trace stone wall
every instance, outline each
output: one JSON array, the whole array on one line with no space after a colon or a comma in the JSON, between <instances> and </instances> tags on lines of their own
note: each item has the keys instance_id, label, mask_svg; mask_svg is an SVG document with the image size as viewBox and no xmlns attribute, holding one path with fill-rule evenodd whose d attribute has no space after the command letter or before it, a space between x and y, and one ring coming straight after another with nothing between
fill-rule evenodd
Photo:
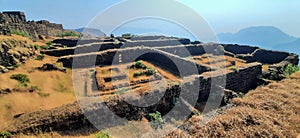
<instances>
[{"instance_id":1,"label":"stone wall","mask_svg":"<svg viewBox=\"0 0 300 138\"><path fill-rule=\"evenodd\" d=\"M60 57L65 56L77 54L81 54L95 52L107 50L112 49L118 49L123 45L119 44L110 42L96 42L94 43L90 43L82 45L80 45L76 47L72 47L61 49L43 50L41 52L42 54L46 54L52 56Z\"/></svg>"},{"instance_id":2,"label":"stone wall","mask_svg":"<svg viewBox=\"0 0 300 138\"><path fill-rule=\"evenodd\" d=\"M26 21L26 18L24 13L23 12L13 11L11 12L4 12L0 13L0 23L2 27L8 28L9 31L7 33L7 29L0 29L0 34L9 35L12 30L19 30L25 32L26 32L34 39L35 39L39 36L36 35L55 36L59 34L64 30L62 25L60 24L50 23L49 21L43 20L35 22L36 21Z\"/></svg>"},{"instance_id":3,"label":"stone wall","mask_svg":"<svg viewBox=\"0 0 300 138\"><path fill-rule=\"evenodd\" d=\"M54 43L62 45L69 47L73 47L83 45L94 43L110 42L114 42L115 40L111 38L106 38L108 39L79 39L81 40L77 39L57 39L53 40L53 44Z\"/></svg>"},{"instance_id":4,"label":"stone wall","mask_svg":"<svg viewBox=\"0 0 300 138\"><path fill-rule=\"evenodd\" d=\"M222 45L226 51L230 52L234 54L252 54L256 49L260 49L258 47L254 47L241 45L233 44L235 45L231 44L222 44Z\"/></svg>"},{"instance_id":5,"label":"stone wall","mask_svg":"<svg viewBox=\"0 0 300 138\"><path fill-rule=\"evenodd\" d=\"M162 65L167 67L171 70L178 73L178 69L174 66L169 66L172 65L177 64L177 66L184 67L192 67L196 66L199 72L197 73L201 73L210 70L208 66L197 64L193 62L175 55L156 49L151 48L147 47L136 47L134 48L116 49L108 50L100 52L84 54L76 55L67 56L59 58L58 62L62 62L65 67L80 68L92 67L96 65L97 66L106 66L111 65L114 61L114 64L121 64L126 63L133 62L140 59L151 61L152 60L156 61ZM182 74L183 76L190 75L192 74ZM187 70L190 68L187 68L186 72L190 72ZM191 73L195 73L192 70ZM137 57L136 56L136 55L141 55ZM89 61L91 62L86 62Z\"/></svg>"}]
</instances>

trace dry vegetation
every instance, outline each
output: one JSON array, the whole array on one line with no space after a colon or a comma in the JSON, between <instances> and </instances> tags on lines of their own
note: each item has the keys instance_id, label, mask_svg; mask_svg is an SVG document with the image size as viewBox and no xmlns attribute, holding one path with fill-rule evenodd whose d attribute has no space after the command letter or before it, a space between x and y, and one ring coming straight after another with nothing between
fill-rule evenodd
<instances>
[{"instance_id":1,"label":"dry vegetation","mask_svg":"<svg viewBox=\"0 0 300 138\"><path fill-rule=\"evenodd\" d=\"M39 67L46 63L56 63L57 59L56 57L45 56L42 60L29 59L26 63L21 65L17 68L9 72L4 74L0 74L0 78L1 82L0 85L0 89L10 89L19 88L18 81L9 78L14 74L26 74L30 80L29 86L33 86L41 90L31 93L27 92L13 92L9 94L0 95L0 119L1 123L0 127L0 131L6 127L12 122L14 115L30 112L46 109L50 109L59 106L63 104L74 102L75 98L72 85L72 79L71 70L67 70L67 73L57 71L43 72L34 68ZM51 41L48 39L41 41L33 42L28 38L16 35L11 36L0 36L0 40L13 39L25 41L29 44L45 45L46 41Z\"/></svg>"},{"instance_id":2,"label":"dry vegetation","mask_svg":"<svg viewBox=\"0 0 300 138\"><path fill-rule=\"evenodd\" d=\"M300 111L300 72L299 72L282 81L269 84L269 85L260 87L255 90L251 91L243 98L239 98L233 99L233 104L237 106L227 110L222 114L217 116L205 125L201 124L202 118L198 116L194 116L190 121L191 126L188 130L192 137L295 137L299 136L300 130L300 121L299 117ZM179 130L169 135L169 137L184 137L186 136L183 130Z\"/></svg>"}]
</instances>

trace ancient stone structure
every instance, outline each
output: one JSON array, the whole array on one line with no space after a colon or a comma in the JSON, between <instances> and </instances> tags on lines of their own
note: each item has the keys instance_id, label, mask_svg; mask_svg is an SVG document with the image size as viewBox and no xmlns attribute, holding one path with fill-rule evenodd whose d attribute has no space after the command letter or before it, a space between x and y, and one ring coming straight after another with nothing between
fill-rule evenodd
<instances>
[{"instance_id":1,"label":"ancient stone structure","mask_svg":"<svg viewBox=\"0 0 300 138\"><path fill-rule=\"evenodd\" d=\"M213 103L218 101L218 98L223 98L226 92L241 93L246 93L257 86L260 78L266 73L270 71L279 70L289 64L298 65L299 60L298 55L291 53L267 50L261 49L257 47L210 43L207 44L190 42L189 40L164 37L140 37L127 39L119 38L108 41L98 40L83 40L82 42L74 40L57 40L56 43L65 44L69 44L70 48L49 50L41 51L45 54L60 57L58 62L62 62L65 67L80 69L90 68L94 66L103 67L111 66L113 62L117 66L129 64L134 61L140 60L159 63L163 67L172 72L179 71L174 63L179 63L179 66L184 66L188 73L182 75L182 80L181 84L173 84L163 91L155 90L150 91L140 97L126 100L139 101L144 102L141 98L145 95L151 96L148 100L159 100L156 104L145 107L134 106L124 101L124 97L120 96L113 92L114 94L96 91L97 95L89 93L83 90L82 95L89 97L104 95L109 97L104 100L104 103L90 101L79 101L81 104L87 102L88 108L79 109L76 103L57 108L47 111L40 111L19 116L16 120L15 124L16 128L10 128L9 131L14 133L19 132L31 132L37 129L49 130L70 129L75 129L81 126L90 124L82 111L89 113L90 117L98 118L99 122L113 117L109 114L103 113L103 104L120 117L130 120L139 120L151 113L158 111L164 115L173 109L172 113L175 117L190 111L189 106L193 106L197 110L202 111L201 107L196 106L207 101L210 96ZM191 101L196 100L196 105L188 102L180 101L179 107L180 111L172 108L177 104L173 101L181 100L179 96L187 101ZM188 67L195 65L198 72L190 72ZM116 122L109 122L110 125L120 125L116 119ZM262 70L262 65L268 65L268 70ZM130 86L130 83L125 85L119 85L121 88ZM99 89L102 81L96 80ZM138 58L133 55L143 53ZM135 93L128 93L133 98ZM95 59L94 63L86 62ZM58 119L52 119L56 114ZM156 97L162 93L163 97ZM33 115L35 119L30 119ZM80 45L74 46L75 43ZM112 76L109 81L113 78Z\"/></svg>"},{"instance_id":2,"label":"ancient stone structure","mask_svg":"<svg viewBox=\"0 0 300 138\"><path fill-rule=\"evenodd\" d=\"M38 35L51 36L55 36L63 32L63 28L62 24L49 23L51 22L44 20L43 20L35 22L36 21L27 21L24 13L23 12L15 11L11 11L7 12L4 12L0 13L0 35L10 35L12 30L17 30L25 32L34 39L38 38Z\"/></svg>"}]
</instances>

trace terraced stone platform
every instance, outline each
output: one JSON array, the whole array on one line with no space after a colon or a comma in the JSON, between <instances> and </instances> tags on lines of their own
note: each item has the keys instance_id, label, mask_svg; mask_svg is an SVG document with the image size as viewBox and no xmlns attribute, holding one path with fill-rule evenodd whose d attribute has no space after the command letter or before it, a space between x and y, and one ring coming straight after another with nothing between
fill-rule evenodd
<instances>
[{"instance_id":1,"label":"terraced stone platform","mask_svg":"<svg viewBox=\"0 0 300 138\"><path fill-rule=\"evenodd\" d=\"M61 62L64 66L74 69L73 75L74 83L78 85L77 96L83 99L91 97L101 97L108 108L120 117L130 120L138 120L158 110L164 116L176 106L176 100L182 99L180 106L183 111L192 113L196 110L203 111L203 105L211 95L218 106L224 104L224 96L227 92L246 93L250 90L260 85L260 80L262 76L268 77L267 73L275 72L288 65L288 64L297 65L299 60L298 55L284 52L265 50L257 47L210 43L205 44L201 43L191 42L187 39L159 36L141 36L137 37L125 38L120 37L116 38L107 38L99 40L57 40L56 42L61 45L69 45L69 47L42 51L45 54L60 57L57 62ZM129 105L130 101L143 101L143 96L151 95L153 99L149 98L148 101L155 100L159 101L155 105L151 105L147 107L140 107ZM48 119L39 125L26 125L26 128L18 128L19 131L30 131L41 126L49 126L54 129L59 129L60 125L53 125L53 122ZM73 130L72 124L78 120L86 120L82 114L76 115L72 120L67 113L66 116L60 114L60 118L68 118L58 123L70 123L66 126ZM27 113L15 121L24 123L30 122ZM64 109L57 108L46 112L59 112ZM125 96L135 97L126 102L124 100ZM97 113L97 106L88 111ZM175 116L179 116L183 113L179 111L174 113ZM90 102L91 106L100 104L96 102ZM100 118L104 118L109 116L102 115ZM75 41L80 45L74 46ZM40 114L38 112L30 114ZM163 95L159 98L157 95Z\"/></svg>"}]
</instances>

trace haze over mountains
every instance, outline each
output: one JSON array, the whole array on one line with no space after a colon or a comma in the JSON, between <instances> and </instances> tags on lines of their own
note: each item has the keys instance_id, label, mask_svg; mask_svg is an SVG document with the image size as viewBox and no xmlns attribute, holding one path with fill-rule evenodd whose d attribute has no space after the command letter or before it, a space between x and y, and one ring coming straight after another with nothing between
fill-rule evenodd
<instances>
[{"instance_id":1,"label":"haze over mountains","mask_svg":"<svg viewBox=\"0 0 300 138\"><path fill-rule=\"evenodd\" d=\"M102 37L106 35L105 33L98 29L90 28L86 28L82 27L84 28L73 29L73 31L79 32L85 34L85 35L89 35L98 37Z\"/></svg>"},{"instance_id":2,"label":"haze over mountains","mask_svg":"<svg viewBox=\"0 0 300 138\"><path fill-rule=\"evenodd\" d=\"M294 53L299 54L300 54L300 38L295 37L289 35L277 28L269 26L258 26L256 27L251 27L243 29L238 32L233 34L231 33L224 33L218 34L218 38L220 42L220 43L241 44L252 45L261 47L266 49L277 50L285 51Z\"/></svg>"},{"instance_id":3,"label":"haze over mountains","mask_svg":"<svg viewBox=\"0 0 300 138\"><path fill-rule=\"evenodd\" d=\"M300 38L295 37L288 34L275 27L269 26L257 26L255 27L251 27L243 29L236 33L221 33L217 35L218 38L220 43L231 44L237 44L246 45L257 46L266 49L283 51L295 53L299 55L300 55ZM92 36L96 36L100 37L105 36L105 33L98 29L86 28L80 28L78 29L74 29L74 31L80 32L86 34L88 34ZM130 32L129 30L131 30L131 32L136 32L135 34L142 34L146 32L149 32L149 30L143 30L135 31L139 29L135 29L131 28L126 30L126 28L121 31L126 32ZM153 31L151 32L160 32L157 30Z\"/></svg>"}]
</instances>

